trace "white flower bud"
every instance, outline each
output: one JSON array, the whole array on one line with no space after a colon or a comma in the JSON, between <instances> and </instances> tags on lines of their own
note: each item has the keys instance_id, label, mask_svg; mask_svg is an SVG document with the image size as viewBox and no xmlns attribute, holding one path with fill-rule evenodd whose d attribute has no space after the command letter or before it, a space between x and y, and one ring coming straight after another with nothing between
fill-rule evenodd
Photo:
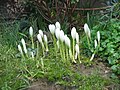
<instances>
[{"instance_id":1,"label":"white flower bud","mask_svg":"<svg viewBox=\"0 0 120 90\"><path fill-rule=\"evenodd\" d=\"M80 51L79 50L79 45L77 44L75 45L75 49L77 53L78 55Z\"/></svg>"},{"instance_id":2,"label":"white flower bud","mask_svg":"<svg viewBox=\"0 0 120 90\"><path fill-rule=\"evenodd\" d=\"M33 35L33 28L31 26L29 29L29 33L32 38Z\"/></svg>"},{"instance_id":3,"label":"white flower bud","mask_svg":"<svg viewBox=\"0 0 120 90\"><path fill-rule=\"evenodd\" d=\"M60 23L58 22L55 23L56 29L58 28L61 29Z\"/></svg>"},{"instance_id":4,"label":"white flower bud","mask_svg":"<svg viewBox=\"0 0 120 90\"><path fill-rule=\"evenodd\" d=\"M21 45L18 45L18 50L19 50L22 55L23 53Z\"/></svg>"},{"instance_id":5,"label":"white flower bud","mask_svg":"<svg viewBox=\"0 0 120 90\"><path fill-rule=\"evenodd\" d=\"M44 40L47 45L48 41L48 40L46 35L44 35Z\"/></svg>"},{"instance_id":6,"label":"white flower bud","mask_svg":"<svg viewBox=\"0 0 120 90\"><path fill-rule=\"evenodd\" d=\"M37 37L38 40L42 45L43 41L42 43L42 38L40 34L38 34Z\"/></svg>"},{"instance_id":7,"label":"white flower bud","mask_svg":"<svg viewBox=\"0 0 120 90\"><path fill-rule=\"evenodd\" d=\"M79 44L79 36L77 32L76 33L76 43Z\"/></svg>"},{"instance_id":8,"label":"white flower bud","mask_svg":"<svg viewBox=\"0 0 120 90\"><path fill-rule=\"evenodd\" d=\"M76 28L74 26L71 31L71 35L74 40L76 37Z\"/></svg>"},{"instance_id":9,"label":"white flower bud","mask_svg":"<svg viewBox=\"0 0 120 90\"><path fill-rule=\"evenodd\" d=\"M60 29L58 27L55 31L56 38L59 40L60 38Z\"/></svg>"},{"instance_id":10,"label":"white flower bud","mask_svg":"<svg viewBox=\"0 0 120 90\"><path fill-rule=\"evenodd\" d=\"M50 24L49 27L49 29L52 35L53 34L55 33L55 25L54 24Z\"/></svg>"},{"instance_id":11,"label":"white flower bud","mask_svg":"<svg viewBox=\"0 0 120 90\"><path fill-rule=\"evenodd\" d=\"M100 32L98 30L97 35L98 42L100 42Z\"/></svg>"},{"instance_id":12,"label":"white flower bud","mask_svg":"<svg viewBox=\"0 0 120 90\"><path fill-rule=\"evenodd\" d=\"M65 37L65 43L70 49L70 40L66 34Z\"/></svg>"},{"instance_id":13,"label":"white flower bud","mask_svg":"<svg viewBox=\"0 0 120 90\"><path fill-rule=\"evenodd\" d=\"M84 30L86 34L90 39L91 37L91 33L89 28L87 24L85 22L84 26Z\"/></svg>"},{"instance_id":14,"label":"white flower bud","mask_svg":"<svg viewBox=\"0 0 120 90\"><path fill-rule=\"evenodd\" d=\"M22 38L21 40L23 47L25 53L27 53L27 48L26 47L25 40Z\"/></svg>"},{"instance_id":15,"label":"white flower bud","mask_svg":"<svg viewBox=\"0 0 120 90\"><path fill-rule=\"evenodd\" d=\"M60 32L60 39L63 43L64 41L65 37L64 39L64 33L62 29Z\"/></svg>"},{"instance_id":16,"label":"white flower bud","mask_svg":"<svg viewBox=\"0 0 120 90\"><path fill-rule=\"evenodd\" d=\"M42 38L43 36L43 31L41 30L39 30L39 34L40 34Z\"/></svg>"},{"instance_id":17,"label":"white flower bud","mask_svg":"<svg viewBox=\"0 0 120 90\"><path fill-rule=\"evenodd\" d=\"M95 38L94 43L96 49L97 46L97 42Z\"/></svg>"}]
</instances>

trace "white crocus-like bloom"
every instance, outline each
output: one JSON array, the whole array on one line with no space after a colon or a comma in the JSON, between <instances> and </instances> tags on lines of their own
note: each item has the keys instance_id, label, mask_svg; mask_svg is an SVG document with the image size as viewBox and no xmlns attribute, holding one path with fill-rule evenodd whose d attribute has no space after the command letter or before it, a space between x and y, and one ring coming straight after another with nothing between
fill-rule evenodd
<instances>
[{"instance_id":1,"label":"white crocus-like bloom","mask_svg":"<svg viewBox=\"0 0 120 90\"><path fill-rule=\"evenodd\" d=\"M59 22L56 22L55 24L56 30L57 28L61 29L61 26Z\"/></svg>"},{"instance_id":2,"label":"white crocus-like bloom","mask_svg":"<svg viewBox=\"0 0 120 90\"><path fill-rule=\"evenodd\" d=\"M76 60L80 52L79 49L79 45L77 43L75 46L75 47L76 52L75 57Z\"/></svg>"},{"instance_id":3,"label":"white crocus-like bloom","mask_svg":"<svg viewBox=\"0 0 120 90\"><path fill-rule=\"evenodd\" d=\"M76 28L74 26L71 31L71 35L74 40L76 37Z\"/></svg>"},{"instance_id":4,"label":"white crocus-like bloom","mask_svg":"<svg viewBox=\"0 0 120 90\"><path fill-rule=\"evenodd\" d=\"M44 35L44 40L47 45L48 41L48 40L46 35Z\"/></svg>"},{"instance_id":5,"label":"white crocus-like bloom","mask_svg":"<svg viewBox=\"0 0 120 90\"><path fill-rule=\"evenodd\" d=\"M59 40L60 38L60 29L58 27L55 31L56 38Z\"/></svg>"},{"instance_id":6,"label":"white crocus-like bloom","mask_svg":"<svg viewBox=\"0 0 120 90\"><path fill-rule=\"evenodd\" d=\"M75 49L78 55L80 53L79 49L79 45L77 43L75 46Z\"/></svg>"},{"instance_id":7,"label":"white crocus-like bloom","mask_svg":"<svg viewBox=\"0 0 120 90\"><path fill-rule=\"evenodd\" d=\"M66 34L65 37L65 43L70 49L70 40Z\"/></svg>"},{"instance_id":8,"label":"white crocus-like bloom","mask_svg":"<svg viewBox=\"0 0 120 90\"><path fill-rule=\"evenodd\" d=\"M23 47L25 53L27 53L27 48L26 47L25 40L22 38L21 40Z\"/></svg>"},{"instance_id":9,"label":"white crocus-like bloom","mask_svg":"<svg viewBox=\"0 0 120 90\"><path fill-rule=\"evenodd\" d=\"M79 44L79 35L76 31L76 43Z\"/></svg>"},{"instance_id":10,"label":"white crocus-like bloom","mask_svg":"<svg viewBox=\"0 0 120 90\"><path fill-rule=\"evenodd\" d=\"M39 34L40 34L42 38L43 36L43 31L41 30L39 30Z\"/></svg>"},{"instance_id":11,"label":"white crocus-like bloom","mask_svg":"<svg viewBox=\"0 0 120 90\"><path fill-rule=\"evenodd\" d=\"M65 37L64 39L64 33L62 29L60 32L60 39L63 43L64 41Z\"/></svg>"},{"instance_id":12,"label":"white crocus-like bloom","mask_svg":"<svg viewBox=\"0 0 120 90\"><path fill-rule=\"evenodd\" d=\"M97 46L97 40L95 38L94 43L96 49Z\"/></svg>"},{"instance_id":13,"label":"white crocus-like bloom","mask_svg":"<svg viewBox=\"0 0 120 90\"><path fill-rule=\"evenodd\" d=\"M33 28L31 26L29 29L29 33L32 38L33 35Z\"/></svg>"},{"instance_id":14,"label":"white crocus-like bloom","mask_svg":"<svg viewBox=\"0 0 120 90\"><path fill-rule=\"evenodd\" d=\"M94 53L93 53L90 59L90 61L92 61L95 55Z\"/></svg>"},{"instance_id":15,"label":"white crocus-like bloom","mask_svg":"<svg viewBox=\"0 0 120 90\"><path fill-rule=\"evenodd\" d=\"M89 25L85 23L84 26L84 30L86 34L89 38L91 38L91 34L90 30L88 26Z\"/></svg>"},{"instance_id":16,"label":"white crocus-like bloom","mask_svg":"<svg viewBox=\"0 0 120 90\"><path fill-rule=\"evenodd\" d=\"M42 44L43 43L42 40L41 34L38 34L37 37L38 41Z\"/></svg>"},{"instance_id":17,"label":"white crocus-like bloom","mask_svg":"<svg viewBox=\"0 0 120 90\"><path fill-rule=\"evenodd\" d=\"M49 27L49 29L52 35L53 34L55 33L55 25L54 24L50 24Z\"/></svg>"},{"instance_id":18,"label":"white crocus-like bloom","mask_svg":"<svg viewBox=\"0 0 120 90\"><path fill-rule=\"evenodd\" d=\"M21 45L18 45L18 50L19 50L22 55L23 53Z\"/></svg>"},{"instance_id":19,"label":"white crocus-like bloom","mask_svg":"<svg viewBox=\"0 0 120 90\"><path fill-rule=\"evenodd\" d=\"M98 30L97 35L98 42L100 42L100 32Z\"/></svg>"}]
</instances>

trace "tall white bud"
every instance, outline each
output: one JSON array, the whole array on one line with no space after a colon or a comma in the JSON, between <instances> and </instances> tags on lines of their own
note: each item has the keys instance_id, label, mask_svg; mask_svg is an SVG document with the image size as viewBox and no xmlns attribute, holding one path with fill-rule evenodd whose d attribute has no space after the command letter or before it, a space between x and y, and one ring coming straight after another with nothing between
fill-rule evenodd
<instances>
[{"instance_id":1,"label":"tall white bud","mask_svg":"<svg viewBox=\"0 0 120 90\"><path fill-rule=\"evenodd\" d=\"M87 23L85 23L84 26L84 30L86 34L90 39L91 37L91 33Z\"/></svg>"},{"instance_id":2,"label":"tall white bud","mask_svg":"<svg viewBox=\"0 0 120 90\"><path fill-rule=\"evenodd\" d=\"M55 31L56 38L59 40L60 38L60 29L58 27Z\"/></svg>"},{"instance_id":3,"label":"tall white bud","mask_svg":"<svg viewBox=\"0 0 120 90\"><path fill-rule=\"evenodd\" d=\"M62 29L60 32L60 39L63 43L64 41L65 37L64 39L64 33Z\"/></svg>"},{"instance_id":4,"label":"tall white bud","mask_svg":"<svg viewBox=\"0 0 120 90\"><path fill-rule=\"evenodd\" d=\"M61 26L59 22L56 22L55 24L56 30L57 28L61 29Z\"/></svg>"},{"instance_id":5,"label":"tall white bud","mask_svg":"<svg viewBox=\"0 0 120 90\"><path fill-rule=\"evenodd\" d=\"M98 42L100 42L100 32L98 30L97 35Z\"/></svg>"},{"instance_id":6,"label":"tall white bud","mask_svg":"<svg viewBox=\"0 0 120 90\"><path fill-rule=\"evenodd\" d=\"M70 49L70 40L66 34L65 37L65 43Z\"/></svg>"},{"instance_id":7,"label":"tall white bud","mask_svg":"<svg viewBox=\"0 0 120 90\"><path fill-rule=\"evenodd\" d=\"M76 43L79 44L79 35L76 31Z\"/></svg>"},{"instance_id":8,"label":"tall white bud","mask_svg":"<svg viewBox=\"0 0 120 90\"><path fill-rule=\"evenodd\" d=\"M53 34L55 33L55 25L54 24L50 24L49 27L49 29L52 35Z\"/></svg>"},{"instance_id":9,"label":"tall white bud","mask_svg":"<svg viewBox=\"0 0 120 90\"><path fill-rule=\"evenodd\" d=\"M22 48L21 45L18 45L18 49L21 54L23 54Z\"/></svg>"},{"instance_id":10,"label":"tall white bud","mask_svg":"<svg viewBox=\"0 0 120 90\"><path fill-rule=\"evenodd\" d=\"M94 43L96 49L97 46L97 40L95 38Z\"/></svg>"},{"instance_id":11,"label":"tall white bud","mask_svg":"<svg viewBox=\"0 0 120 90\"><path fill-rule=\"evenodd\" d=\"M29 29L29 33L32 38L33 35L33 28L31 26Z\"/></svg>"},{"instance_id":12,"label":"tall white bud","mask_svg":"<svg viewBox=\"0 0 120 90\"><path fill-rule=\"evenodd\" d=\"M42 38L40 34L38 34L37 37L38 40L42 45L43 41L42 43Z\"/></svg>"},{"instance_id":13,"label":"tall white bud","mask_svg":"<svg viewBox=\"0 0 120 90\"><path fill-rule=\"evenodd\" d=\"M79 49L79 45L77 43L75 46L75 49L78 55L80 53Z\"/></svg>"},{"instance_id":14,"label":"tall white bud","mask_svg":"<svg viewBox=\"0 0 120 90\"><path fill-rule=\"evenodd\" d=\"M74 40L76 37L76 28L74 26L71 31L71 35Z\"/></svg>"},{"instance_id":15,"label":"tall white bud","mask_svg":"<svg viewBox=\"0 0 120 90\"><path fill-rule=\"evenodd\" d=\"M39 30L39 34L40 34L42 38L43 36L43 31L41 30Z\"/></svg>"},{"instance_id":16,"label":"tall white bud","mask_svg":"<svg viewBox=\"0 0 120 90\"><path fill-rule=\"evenodd\" d=\"M26 47L25 40L22 38L21 40L23 47L25 53L27 53L27 48Z\"/></svg>"}]
</instances>

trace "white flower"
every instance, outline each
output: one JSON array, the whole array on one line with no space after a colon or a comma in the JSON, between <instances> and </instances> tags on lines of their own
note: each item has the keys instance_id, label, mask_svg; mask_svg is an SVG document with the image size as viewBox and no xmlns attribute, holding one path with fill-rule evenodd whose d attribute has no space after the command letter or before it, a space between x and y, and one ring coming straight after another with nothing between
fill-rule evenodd
<instances>
[{"instance_id":1,"label":"white flower","mask_svg":"<svg viewBox=\"0 0 120 90\"><path fill-rule=\"evenodd\" d=\"M22 55L23 53L21 45L18 45L18 50L19 50Z\"/></svg>"},{"instance_id":2,"label":"white flower","mask_svg":"<svg viewBox=\"0 0 120 90\"><path fill-rule=\"evenodd\" d=\"M55 23L56 29L58 28L61 29L60 23L58 22Z\"/></svg>"},{"instance_id":3,"label":"white flower","mask_svg":"<svg viewBox=\"0 0 120 90\"><path fill-rule=\"evenodd\" d=\"M60 29L58 27L55 31L56 38L59 40L60 38Z\"/></svg>"},{"instance_id":4,"label":"white flower","mask_svg":"<svg viewBox=\"0 0 120 90\"><path fill-rule=\"evenodd\" d=\"M42 38L43 36L43 31L41 30L39 30L39 34L40 34Z\"/></svg>"},{"instance_id":5,"label":"white flower","mask_svg":"<svg viewBox=\"0 0 120 90\"><path fill-rule=\"evenodd\" d=\"M79 44L79 36L77 32L76 33L76 43Z\"/></svg>"},{"instance_id":6,"label":"white flower","mask_svg":"<svg viewBox=\"0 0 120 90\"><path fill-rule=\"evenodd\" d=\"M55 33L55 25L54 24L50 24L49 27L49 29L52 35L53 34Z\"/></svg>"},{"instance_id":7,"label":"white flower","mask_svg":"<svg viewBox=\"0 0 120 90\"><path fill-rule=\"evenodd\" d=\"M76 28L74 26L71 31L71 35L74 40L76 37Z\"/></svg>"},{"instance_id":8,"label":"white flower","mask_svg":"<svg viewBox=\"0 0 120 90\"><path fill-rule=\"evenodd\" d=\"M31 26L29 29L29 33L32 38L33 35L33 28Z\"/></svg>"},{"instance_id":9,"label":"white flower","mask_svg":"<svg viewBox=\"0 0 120 90\"><path fill-rule=\"evenodd\" d=\"M26 47L25 40L22 38L21 40L23 47L25 53L27 53L27 48Z\"/></svg>"},{"instance_id":10,"label":"white flower","mask_svg":"<svg viewBox=\"0 0 120 90\"><path fill-rule=\"evenodd\" d=\"M48 40L46 35L44 35L44 40L47 45Z\"/></svg>"},{"instance_id":11,"label":"white flower","mask_svg":"<svg viewBox=\"0 0 120 90\"><path fill-rule=\"evenodd\" d=\"M65 43L70 49L70 40L66 34L65 37Z\"/></svg>"},{"instance_id":12,"label":"white flower","mask_svg":"<svg viewBox=\"0 0 120 90\"><path fill-rule=\"evenodd\" d=\"M98 30L97 35L98 42L100 42L100 32Z\"/></svg>"},{"instance_id":13,"label":"white flower","mask_svg":"<svg viewBox=\"0 0 120 90\"><path fill-rule=\"evenodd\" d=\"M87 24L85 22L84 26L84 30L86 34L90 39L91 37L91 33L89 28Z\"/></svg>"},{"instance_id":14,"label":"white flower","mask_svg":"<svg viewBox=\"0 0 120 90\"><path fill-rule=\"evenodd\" d=\"M42 45L43 41L42 43L42 38L40 34L38 34L37 37L38 40Z\"/></svg>"},{"instance_id":15,"label":"white flower","mask_svg":"<svg viewBox=\"0 0 120 90\"><path fill-rule=\"evenodd\" d=\"M97 46L97 40L95 38L94 43L96 49Z\"/></svg>"},{"instance_id":16,"label":"white flower","mask_svg":"<svg viewBox=\"0 0 120 90\"><path fill-rule=\"evenodd\" d=\"M96 54L92 54L91 59L90 57L90 61L92 61L95 55Z\"/></svg>"},{"instance_id":17,"label":"white flower","mask_svg":"<svg viewBox=\"0 0 120 90\"><path fill-rule=\"evenodd\" d=\"M79 50L79 45L77 44L75 45L75 49L77 53L78 55L80 51Z\"/></svg>"},{"instance_id":18,"label":"white flower","mask_svg":"<svg viewBox=\"0 0 120 90\"><path fill-rule=\"evenodd\" d=\"M60 40L63 42L65 38L64 37L64 33L62 29L60 32Z\"/></svg>"}]
</instances>

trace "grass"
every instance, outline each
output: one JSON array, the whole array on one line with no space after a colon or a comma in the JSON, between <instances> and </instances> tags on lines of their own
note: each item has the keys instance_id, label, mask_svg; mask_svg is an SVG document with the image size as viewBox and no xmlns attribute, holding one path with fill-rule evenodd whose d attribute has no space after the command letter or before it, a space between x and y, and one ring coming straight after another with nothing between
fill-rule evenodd
<instances>
[{"instance_id":1,"label":"grass","mask_svg":"<svg viewBox=\"0 0 120 90\"><path fill-rule=\"evenodd\" d=\"M82 75L81 73L77 72L73 69L73 65L67 65L62 63L64 62L61 62L59 56L56 60L55 57L52 55L56 52L53 52L53 48L50 49L51 52L43 62L44 62L44 67L42 67L40 58L36 60L28 59L27 59L24 61L21 60L21 58L18 58L17 55L18 52L16 47L13 45L11 43L6 37L10 39L13 39L12 43L16 44L16 41L13 41L19 36L15 35L19 33L18 32L17 30L16 33L14 33L15 27L6 27L7 29L1 27L0 30L1 31L0 34L0 65L0 89L3 90L14 90L23 89L29 86L35 80L41 78L46 78L51 82L62 85L68 87L75 87L80 90L104 90L105 86L107 86L111 84L115 84L117 83L110 79L107 79L99 75L97 74L99 73L94 73L90 75ZM7 35L9 29L11 30L10 34L16 36L12 38L10 37L12 36ZM5 32L3 31L6 30Z\"/></svg>"}]
</instances>

